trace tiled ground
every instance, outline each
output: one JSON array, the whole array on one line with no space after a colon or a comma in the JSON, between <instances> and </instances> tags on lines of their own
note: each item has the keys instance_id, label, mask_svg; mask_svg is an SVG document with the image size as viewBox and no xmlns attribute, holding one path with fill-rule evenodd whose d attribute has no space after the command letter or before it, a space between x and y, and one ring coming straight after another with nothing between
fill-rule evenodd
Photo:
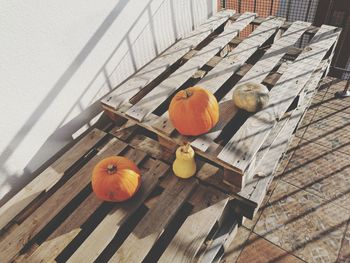
<instances>
[{"instance_id":1,"label":"tiled ground","mask_svg":"<svg viewBox=\"0 0 350 263\"><path fill-rule=\"evenodd\" d=\"M350 98L340 100L334 98L334 93L343 89L346 82L328 78L320 88L314 99L312 104L298 130L287 153L281 163L274 181L264 201L262 209L252 221L246 220L240 228L237 237L227 250L222 262L314 262L350 262Z\"/></svg>"}]
</instances>

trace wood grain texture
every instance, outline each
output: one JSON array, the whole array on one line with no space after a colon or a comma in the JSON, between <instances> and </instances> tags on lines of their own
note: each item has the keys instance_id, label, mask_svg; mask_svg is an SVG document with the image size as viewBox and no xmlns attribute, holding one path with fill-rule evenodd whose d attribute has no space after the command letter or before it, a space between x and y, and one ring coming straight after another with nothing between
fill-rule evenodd
<instances>
[{"instance_id":1,"label":"wood grain texture","mask_svg":"<svg viewBox=\"0 0 350 263\"><path fill-rule=\"evenodd\" d=\"M267 152L265 152L253 173L256 177L238 194L251 202L251 207L244 204L242 204L243 209L246 216L251 219L259 209L268 188L273 179L275 169L277 168L280 158L286 150L292 137L292 134L299 122L303 114L311 102L312 97L328 64L329 63L321 63L319 69L313 73L311 77L305 86L305 96L304 103L293 111L289 118L279 121L284 124L278 134L269 147L267 147Z\"/></svg>"},{"instance_id":2,"label":"wood grain texture","mask_svg":"<svg viewBox=\"0 0 350 263\"><path fill-rule=\"evenodd\" d=\"M267 39L275 33L279 26L283 24L284 19L269 17L262 25L257 28L235 48L211 70L204 78L199 81L196 85L206 89L213 93L215 93L231 76L238 71L241 67ZM190 144L204 152L209 146L210 142L218 136L222 121L222 119L213 131L200 137ZM166 115L161 117L154 126L166 134L169 135L174 131L174 128ZM254 41L254 45L250 44ZM224 114L220 114L220 116L224 116Z\"/></svg>"},{"instance_id":3,"label":"wood grain texture","mask_svg":"<svg viewBox=\"0 0 350 263\"><path fill-rule=\"evenodd\" d=\"M127 145L124 143L116 139L112 139L105 147L84 166L60 188L41 206L32 214L8 236L0 242L0 258L5 262L10 261L28 241L42 230L49 221L56 215L82 190L90 183L91 173L92 169L97 163L97 162L110 155L116 155L123 151Z\"/></svg>"},{"instance_id":4,"label":"wood grain texture","mask_svg":"<svg viewBox=\"0 0 350 263\"><path fill-rule=\"evenodd\" d=\"M141 262L148 253L163 231L192 192L197 185L196 179L192 178L185 180L180 179L174 176L167 189L162 193L156 206L147 213L128 237L110 260L109 262L118 262L122 263L137 262Z\"/></svg>"},{"instance_id":5,"label":"wood grain texture","mask_svg":"<svg viewBox=\"0 0 350 263\"><path fill-rule=\"evenodd\" d=\"M212 40L211 42L201 49L189 60L183 65L169 76L133 106L126 112L126 115L141 122L147 116L151 113L194 74L217 53L227 45L231 39L235 37L247 24L245 21L253 20L255 14L248 13L241 16L245 16L245 20L236 21L234 22L230 21L224 26L224 31Z\"/></svg>"},{"instance_id":6,"label":"wood grain texture","mask_svg":"<svg viewBox=\"0 0 350 263\"><path fill-rule=\"evenodd\" d=\"M243 77L235 86L241 85L247 82L254 82L261 83L278 63L280 60L287 52L290 47L295 44L311 23L301 22L297 21L292 24L282 36L282 37L275 41L271 47L264 55ZM210 145L211 141L216 139L220 134L225 126L234 118L238 110L233 104L231 100L232 96L232 91L236 88L235 87L219 102L220 112L220 118L219 122L213 131L197 139L197 142L192 143L193 146L203 151L206 151ZM245 49L249 49L257 45L255 38L248 38L246 42L247 47ZM284 22L280 20L274 23L279 22L279 26ZM260 33L256 36L260 37ZM244 39L242 43L246 43Z\"/></svg>"},{"instance_id":7,"label":"wood grain texture","mask_svg":"<svg viewBox=\"0 0 350 263\"><path fill-rule=\"evenodd\" d=\"M251 56L248 54L253 54L255 50L253 49L249 49L242 42L242 47L238 50L234 49L233 52L229 52L227 56L218 63L215 66L207 75L195 85L208 89L211 93L215 93L222 85L240 66L246 60ZM168 117L168 112L165 112L152 126L157 129L161 132L169 136L175 129L172 125ZM256 14L252 13L245 13L236 19L235 24L238 30L246 27L254 18ZM263 42L264 38L271 34L272 35L275 30L268 31L264 33L258 28L255 30L258 30L256 36L259 36L259 40L262 41L261 44L257 44L256 50ZM236 54L238 57L233 61L233 54ZM266 26L260 26L263 27L266 31ZM245 51L245 55L241 53ZM236 34L231 37L235 37ZM242 54L244 56L239 56ZM258 35L263 33L262 35Z\"/></svg>"},{"instance_id":8,"label":"wood grain texture","mask_svg":"<svg viewBox=\"0 0 350 263\"><path fill-rule=\"evenodd\" d=\"M229 199L226 195L219 191L212 189L209 187L200 186L194 195L189 201L194 207L191 214L182 225L164 252L158 262L193 262L195 256L208 235L210 231L221 216L226 206Z\"/></svg>"},{"instance_id":9,"label":"wood grain texture","mask_svg":"<svg viewBox=\"0 0 350 263\"><path fill-rule=\"evenodd\" d=\"M155 187L157 186L159 178L165 175L169 168L169 166L160 161L155 161L149 170L142 177L143 181L140 189L135 197L126 202L116 204L115 206L88 237L68 260L68 262L93 262L105 248L114 237L119 229L144 201Z\"/></svg>"},{"instance_id":10,"label":"wood grain texture","mask_svg":"<svg viewBox=\"0 0 350 263\"><path fill-rule=\"evenodd\" d=\"M239 82L239 84L243 84L251 81L261 83L267 76L280 60L288 51L300 38L310 25L311 24L307 22L297 21L290 26L286 32L284 32L282 36L274 42L274 44L267 51L264 55L253 67L248 73L244 75L242 79Z\"/></svg>"},{"instance_id":11,"label":"wood grain texture","mask_svg":"<svg viewBox=\"0 0 350 263\"><path fill-rule=\"evenodd\" d=\"M259 149L276 123L284 114L294 99L305 85L327 52L331 47L339 36L339 31L335 32L337 28L329 26L322 26L312 40L310 45L304 49L304 50L282 76L276 84L274 88L269 92L270 98L268 107L250 117L238 131L230 140L219 154L218 158L232 165L240 170L243 174Z\"/></svg>"},{"instance_id":12,"label":"wood grain texture","mask_svg":"<svg viewBox=\"0 0 350 263\"><path fill-rule=\"evenodd\" d=\"M203 263L207 263L218 262L222 255L225 250L235 237L237 233L239 225L239 215L227 215L220 228L215 234L212 241L210 242L201 256L199 262Z\"/></svg>"},{"instance_id":13,"label":"wood grain texture","mask_svg":"<svg viewBox=\"0 0 350 263\"><path fill-rule=\"evenodd\" d=\"M196 46L211 34L214 30L227 21L227 19L233 15L235 11L229 10L224 10L217 13L196 29L185 36L180 40L143 68L126 82L119 86L111 93L101 100L102 103L114 109L116 109L124 102L128 103L128 100L135 95L141 90L169 68L189 51Z\"/></svg>"},{"instance_id":14,"label":"wood grain texture","mask_svg":"<svg viewBox=\"0 0 350 263\"><path fill-rule=\"evenodd\" d=\"M105 136L105 132L95 129L93 129L90 133L85 136L71 148L40 174L12 198L0 208L0 230L15 216L20 212L32 201L42 193L47 191L53 187L64 175L66 170L72 166L75 163Z\"/></svg>"},{"instance_id":15,"label":"wood grain texture","mask_svg":"<svg viewBox=\"0 0 350 263\"><path fill-rule=\"evenodd\" d=\"M92 191L89 195L64 221L34 252L27 260L30 262L49 262L55 259L63 250L81 231L81 227L86 221L96 210L103 202L103 201L97 198ZM143 151L131 149L123 156L135 162L136 165L140 165L141 161L145 159L146 155Z\"/></svg>"}]
</instances>

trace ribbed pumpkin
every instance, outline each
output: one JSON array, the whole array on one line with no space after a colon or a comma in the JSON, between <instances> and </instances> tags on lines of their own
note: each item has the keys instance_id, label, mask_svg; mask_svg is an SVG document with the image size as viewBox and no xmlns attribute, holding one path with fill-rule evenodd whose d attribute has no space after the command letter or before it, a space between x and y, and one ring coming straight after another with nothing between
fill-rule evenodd
<instances>
[{"instance_id":1,"label":"ribbed pumpkin","mask_svg":"<svg viewBox=\"0 0 350 263\"><path fill-rule=\"evenodd\" d=\"M206 133L216 125L219 119L219 108L218 103L214 95L205 89L198 87L191 87L180 91L172 98L169 108L169 117L173 125L180 134L194 136Z\"/></svg>"},{"instance_id":2,"label":"ribbed pumpkin","mask_svg":"<svg viewBox=\"0 0 350 263\"><path fill-rule=\"evenodd\" d=\"M140 172L138 168L135 163L125 157L119 156L112 156L102 160L94 167L92 177L92 188L97 197L105 201L109 201L118 202L124 201L132 197L136 193L139 188L141 184L141 179Z\"/></svg>"}]
</instances>

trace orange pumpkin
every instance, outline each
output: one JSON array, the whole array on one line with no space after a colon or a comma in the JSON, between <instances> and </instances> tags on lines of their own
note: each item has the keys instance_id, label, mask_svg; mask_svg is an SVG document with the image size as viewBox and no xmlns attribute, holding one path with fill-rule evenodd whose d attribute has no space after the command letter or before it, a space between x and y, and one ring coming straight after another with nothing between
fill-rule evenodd
<instances>
[{"instance_id":1,"label":"orange pumpkin","mask_svg":"<svg viewBox=\"0 0 350 263\"><path fill-rule=\"evenodd\" d=\"M138 168L135 163L128 159L124 157L120 156L112 156L102 160L95 166L93 170L92 181L92 188L97 197L103 200L108 201L112 201L119 202L124 201L132 197L136 193L139 188L141 184L141 179L140 172Z\"/></svg>"},{"instance_id":2,"label":"orange pumpkin","mask_svg":"<svg viewBox=\"0 0 350 263\"><path fill-rule=\"evenodd\" d=\"M184 135L196 136L207 132L215 126L219 119L219 108L218 103L214 95L205 89L198 87L191 87L180 91L172 98L169 108L169 117L173 125L177 130L180 133Z\"/></svg>"}]
</instances>

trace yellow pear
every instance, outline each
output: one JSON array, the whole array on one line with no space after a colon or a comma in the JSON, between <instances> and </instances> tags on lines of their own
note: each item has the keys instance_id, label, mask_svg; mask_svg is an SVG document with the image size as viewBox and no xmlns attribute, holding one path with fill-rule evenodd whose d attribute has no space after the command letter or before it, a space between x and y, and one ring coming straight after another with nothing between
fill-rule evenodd
<instances>
[{"instance_id":1,"label":"yellow pear","mask_svg":"<svg viewBox=\"0 0 350 263\"><path fill-rule=\"evenodd\" d=\"M175 175L181 178L188 178L193 176L196 172L196 164L194 158L195 153L194 152L193 148L191 147L189 143L184 146L180 146L176 151L176 158L173 164L173 170Z\"/></svg>"}]
</instances>

